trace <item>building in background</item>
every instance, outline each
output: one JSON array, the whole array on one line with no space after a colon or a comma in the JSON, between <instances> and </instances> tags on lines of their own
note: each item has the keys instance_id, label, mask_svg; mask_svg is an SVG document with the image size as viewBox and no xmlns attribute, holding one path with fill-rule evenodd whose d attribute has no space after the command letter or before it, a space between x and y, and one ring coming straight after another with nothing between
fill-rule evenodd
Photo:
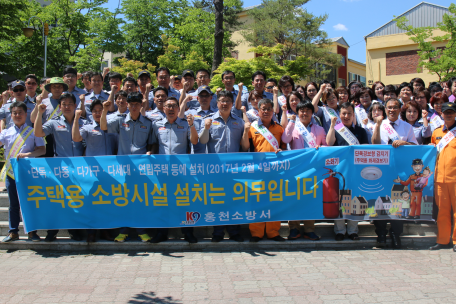
<instances>
[{"instance_id":1,"label":"building in background","mask_svg":"<svg viewBox=\"0 0 456 304\"><path fill-rule=\"evenodd\" d=\"M365 36L366 46L366 75L368 85L372 85L376 81L382 81L385 85L390 84L399 84L405 81L409 81L413 78L418 77L423 79L427 86L431 82L438 81L438 76L429 74L427 70L418 73L417 70L419 60L418 49L418 45L407 37L404 31L398 28L395 21L392 20ZM397 17L404 17L408 20L407 24L416 27L436 27L438 22L442 22L444 14L450 13L448 8L438 5L425 2L424 1L402 14ZM436 47L444 47L448 41L432 43ZM439 36L445 33L435 29L434 36Z\"/></svg>"}]
</instances>

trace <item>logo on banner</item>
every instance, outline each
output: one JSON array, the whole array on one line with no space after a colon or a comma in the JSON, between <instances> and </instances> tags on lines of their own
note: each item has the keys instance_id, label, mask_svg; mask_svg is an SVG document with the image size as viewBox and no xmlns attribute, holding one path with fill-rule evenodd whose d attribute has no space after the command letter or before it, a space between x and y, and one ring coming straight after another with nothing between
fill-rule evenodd
<instances>
[{"instance_id":1,"label":"logo on banner","mask_svg":"<svg viewBox=\"0 0 456 304\"><path fill-rule=\"evenodd\" d=\"M196 224L201 217L201 214L198 212L186 212L186 221L182 221L182 225L192 225Z\"/></svg>"}]
</instances>

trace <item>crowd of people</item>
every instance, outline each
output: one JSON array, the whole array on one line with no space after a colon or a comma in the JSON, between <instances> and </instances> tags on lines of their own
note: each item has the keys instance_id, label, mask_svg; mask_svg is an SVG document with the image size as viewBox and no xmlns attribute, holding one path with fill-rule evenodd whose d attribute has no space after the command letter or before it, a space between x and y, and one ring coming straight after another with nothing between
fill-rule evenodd
<instances>
[{"instance_id":1,"label":"crowd of people","mask_svg":"<svg viewBox=\"0 0 456 304\"><path fill-rule=\"evenodd\" d=\"M322 147L375 144L391 145L396 148L405 145L435 145L439 151L435 177L435 201L439 210L437 220L438 232L437 243L429 249L449 248L456 237L451 228L452 218L455 214L456 180L456 131L455 116L456 77L447 82L431 83L427 89L423 80L418 77L396 86L378 81L368 88L358 81L337 88L332 81L310 82L303 86L296 85L290 76L283 76L279 80L268 78L264 72L258 71L251 76L253 89L249 92L243 83L237 83L234 71L224 71L221 76L224 87L212 92L209 86L211 80L209 71L203 69L196 71L184 70L181 75L171 76L168 68L160 67L155 71L158 87L152 85L150 72L142 71L136 79L130 75L124 78L117 72L85 72L79 75L75 68L65 68L62 76L39 80L35 75L28 75L24 80L13 81L2 95L0 144L4 145L7 161L2 173L10 200L9 216L10 230L3 242L11 242L19 239L20 208L14 176L8 159L28 157L62 157L116 155L260 152L280 152L287 149L318 149ZM387 244L387 222L391 222L389 233L393 248L401 248L401 236L404 220L374 220L379 247ZM257 242L266 237L277 242L286 241L279 233L281 222L250 223L251 242ZM289 241L302 237L315 241L320 240L314 221L289 221ZM357 221L334 220L335 240L342 241L345 237L359 241ZM223 241L226 229L231 240L243 243L239 225L214 226L212 242ZM144 242L158 243L168 240L168 229L160 228L151 239L146 229L136 228L137 236ZM111 230L100 230L100 238L120 242L128 241L131 228L125 226L114 239ZM181 232L189 243L197 243L192 227L184 227ZM55 240L59 230L48 230L45 239L48 243ZM71 238L78 241L83 239L80 230L69 230ZM402 214L406 219L420 219L419 211ZM96 242L96 230L88 230L87 242ZM41 239L34 230L27 235L30 240L37 241ZM76 86L79 77L85 88ZM413 192L402 195L413 197ZM102 89L106 82L108 90Z\"/></svg>"}]
</instances>

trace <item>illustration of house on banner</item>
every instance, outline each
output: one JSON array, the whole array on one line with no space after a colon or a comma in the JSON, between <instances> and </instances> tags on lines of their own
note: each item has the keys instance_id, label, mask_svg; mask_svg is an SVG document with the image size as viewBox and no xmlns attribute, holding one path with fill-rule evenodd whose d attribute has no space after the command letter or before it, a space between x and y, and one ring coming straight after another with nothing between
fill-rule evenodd
<instances>
[{"instance_id":1,"label":"illustration of house on banner","mask_svg":"<svg viewBox=\"0 0 456 304\"><path fill-rule=\"evenodd\" d=\"M385 197L381 197L379 196L375 202L375 210L378 215L387 215L389 211L390 208L392 208L392 203L391 199L387 194Z\"/></svg>"},{"instance_id":2,"label":"illustration of house on banner","mask_svg":"<svg viewBox=\"0 0 456 304\"><path fill-rule=\"evenodd\" d=\"M341 203L341 207L343 207L344 208L343 215L351 215L352 213L352 209L351 205L352 195L351 190L340 190Z\"/></svg>"},{"instance_id":3,"label":"illustration of house on banner","mask_svg":"<svg viewBox=\"0 0 456 304\"><path fill-rule=\"evenodd\" d=\"M367 200L363 197L362 196L356 197L356 196L352 199L351 214L354 215L365 215L366 209L368 208L368 204Z\"/></svg>"},{"instance_id":4,"label":"illustration of house on banner","mask_svg":"<svg viewBox=\"0 0 456 304\"><path fill-rule=\"evenodd\" d=\"M432 215L433 205L433 198L432 196L424 195L426 196L422 197L421 208L421 215Z\"/></svg>"},{"instance_id":5,"label":"illustration of house on banner","mask_svg":"<svg viewBox=\"0 0 456 304\"><path fill-rule=\"evenodd\" d=\"M396 200L392 202L392 208L396 208L397 211L396 212L391 214L392 215L400 216L402 213L402 203L397 200Z\"/></svg>"},{"instance_id":6,"label":"illustration of house on banner","mask_svg":"<svg viewBox=\"0 0 456 304\"><path fill-rule=\"evenodd\" d=\"M401 194L404 190L408 190L408 187L406 186L396 184L392 186L391 195L391 200L393 203L400 199L401 198Z\"/></svg>"}]
</instances>

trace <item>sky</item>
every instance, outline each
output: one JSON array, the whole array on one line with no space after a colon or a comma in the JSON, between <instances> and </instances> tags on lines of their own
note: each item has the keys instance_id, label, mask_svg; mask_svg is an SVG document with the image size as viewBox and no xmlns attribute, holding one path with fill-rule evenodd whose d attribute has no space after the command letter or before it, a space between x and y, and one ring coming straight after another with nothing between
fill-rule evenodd
<instances>
[{"instance_id":1,"label":"sky","mask_svg":"<svg viewBox=\"0 0 456 304\"><path fill-rule=\"evenodd\" d=\"M315 15L319 16L327 14L328 18L322 28L327 32L329 38L344 37L350 47L348 51L348 58L364 63L366 62L366 53L364 36L368 34L392 20L394 16L398 16L420 3L422 1L412 0L385 0L381 1L365 0L311 0L303 6L309 12ZM451 0L430 0L426 2L447 7L452 3ZM261 4L262 0L244 0L244 7ZM112 11L117 7L119 0L109 0L108 6Z\"/></svg>"}]
</instances>

